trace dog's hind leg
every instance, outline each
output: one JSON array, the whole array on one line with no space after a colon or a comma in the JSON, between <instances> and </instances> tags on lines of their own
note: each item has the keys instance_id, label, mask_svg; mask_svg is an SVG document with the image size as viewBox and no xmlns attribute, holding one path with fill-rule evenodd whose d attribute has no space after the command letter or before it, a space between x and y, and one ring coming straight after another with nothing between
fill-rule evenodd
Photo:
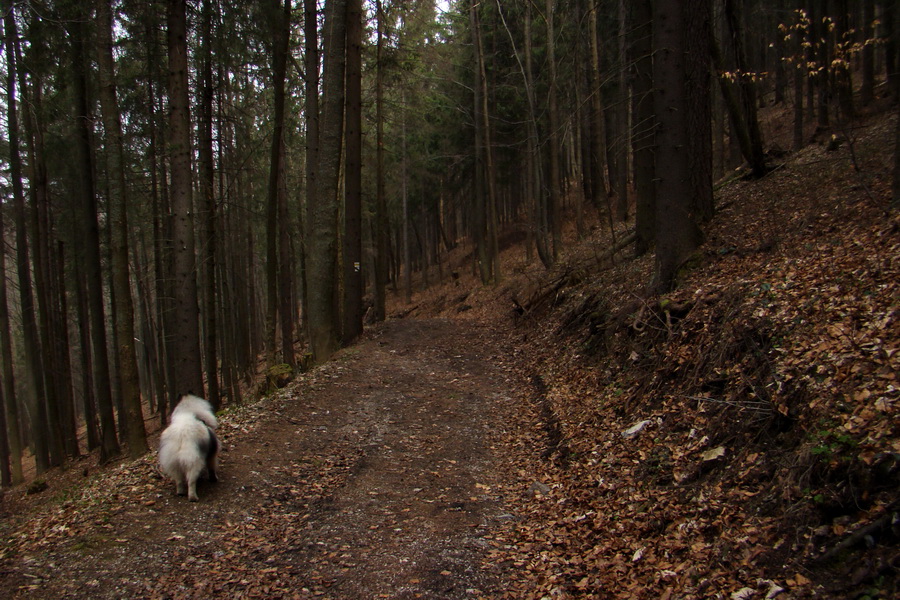
<instances>
[{"instance_id":1,"label":"dog's hind leg","mask_svg":"<svg viewBox=\"0 0 900 600\"><path fill-rule=\"evenodd\" d=\"M206 465L209 478L210 481L214 482L218 481L216 471L218 462L217 458L219 446L218 440L214 433L210 430L210 446L207 452L206 461Z\"/></svg>"},{"instance_id":2,"label":"dog's hind leg","mask_svg":"<svg viewBox=\"0 0 900 600\"><path fill-rule=\"evenodd\" d=\"M179 496L183 496L188 493L187 488L186 481L184 475L180 475L176 480L176 494Z\"/></svg>"},{"instance_id":3,"label":"dog's hind leg","mask_svg":"<svg viewBox=\"0 0 900 600\"><path fill-rule=\"evenodd\" d=\"M199 500L196 489L198 479L203 468L191 468L186 474L188 486L188 501L195 502Z\"/></svg>"}]
</instances>

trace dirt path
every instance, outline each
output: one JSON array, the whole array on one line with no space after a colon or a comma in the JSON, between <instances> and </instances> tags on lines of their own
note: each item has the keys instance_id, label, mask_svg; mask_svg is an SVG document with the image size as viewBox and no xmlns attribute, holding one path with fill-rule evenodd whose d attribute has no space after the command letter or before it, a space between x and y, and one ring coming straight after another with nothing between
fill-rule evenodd
<instances>
[{"instance_id":1,"label":"dirt path","mask_svg":"<svg viewBox=\"0 0 900 600\"><path fill-rule=\"evenodd\" d=\"M275 400L223 417L221 482L199 486L199 504L174 496L171 483L160 479L150 458L109 479L109 489L68 502L34 520L32 528L43 527L50 534L41 541L23 545L15 555L1 563L0 592L23 598L440 598L445 599L491 597L502 586L502 573L488 559L490 531L510 516L499 491L503 474L494 445L516 388L492 333L473 323L441 320L394 320Z\"/></svg>"}]
</instances>

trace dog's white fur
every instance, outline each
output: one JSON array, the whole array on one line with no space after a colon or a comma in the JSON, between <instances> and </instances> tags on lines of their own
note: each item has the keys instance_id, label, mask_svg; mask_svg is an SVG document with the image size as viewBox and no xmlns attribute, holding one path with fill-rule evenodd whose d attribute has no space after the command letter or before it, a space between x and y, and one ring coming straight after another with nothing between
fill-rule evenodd
<instances>
[{"instance_id":1,"label":"dog's white fur","mask_svg":"<svg viewBox=\"0 0 900 600\"><path fill-rule=\"evenodd\" d=\"M215 434L218 423L211 406L208 402L196 396L188 394L182 397L172 414L169 426L164 430L160 438L159 459L162 472L176 481L177 495L188 495L189 501L197 501L196 483L205 468L211 481L216 481L217 455L219 444Z\"/></svg>"}]
</instances>

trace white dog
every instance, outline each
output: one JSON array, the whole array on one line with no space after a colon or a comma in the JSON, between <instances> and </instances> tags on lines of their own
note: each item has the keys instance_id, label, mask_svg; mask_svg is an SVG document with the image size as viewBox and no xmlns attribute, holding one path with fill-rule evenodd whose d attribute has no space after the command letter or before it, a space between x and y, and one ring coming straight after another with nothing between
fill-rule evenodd
<instances>
[{"instance_id":1,"label":"white dog","mask_svg":"<svg viewBox=\"0 0 900 600\"><path fill-rule=\"evenodd\" d=\"M177 495L187 495L190 501L197 501L196 483L205 468L211 481L217 481L216 472L219 443L215 433L218 423L208 402L196 396L188 394L183 396L172 413L169 426L164 430L160 438L159 460L162 472L176 481Z\"/></svg>"}]
</instances>

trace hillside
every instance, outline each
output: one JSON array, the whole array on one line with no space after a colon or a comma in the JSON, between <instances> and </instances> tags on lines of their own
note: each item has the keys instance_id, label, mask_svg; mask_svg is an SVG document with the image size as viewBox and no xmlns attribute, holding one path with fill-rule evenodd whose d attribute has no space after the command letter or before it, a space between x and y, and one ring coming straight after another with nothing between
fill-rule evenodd
<instances>
[{"instance_id":1,"label":"hillside","mask_svg":"<svg viewBox=\"0 0 900 600\"><path fill-rule=\"evenodd\" d=\"M661 298L646 295L653 258L632 259L626 249L611 263L602 253L613 244L600 226L590 239L573 245L555 270L545 274L509 250L503 285L461 294L454 288L423 293L413 314L440 314L510 323L520 372L534 384L529 418L509 440L518 449L520 486L537 476L549 489L529 502L525 519L500 535L495 556L526 572L528 579L506 596L512 598L592 596L624 598L750 598L777 597L897 598L900 563L900 392L896 375L900 372L900 218L889 210L894 120L881 115L860 122L835 150L820 142L786 158L762 181L731 180L717 191L717 212L701 251L684 269L678 290Z\"/></svg>"},{"instance_id":2,"label":"hillside","mask_svg":"<svg viewBox=\"0 0 900 600\"><path fill-rule=\"evenodd\" d=\"M223 411L220 431L224 444L220 484L201 484L199 504L180 499L155 468L155 454L98 468L94 457L46 478L47 489L30 495L23 486L6 492L0 504L0 596L14 598L362 598L635 598L895 598L900 592L900 427L897 419L900 323L900 218L888 209L894 118L878 115L864 119L834 151L819 142L785 158L761 181L734 179L718 188L716 217L696 258L684 267L677 290L661 298L646 293L653 257L631 258L629 247L610 257L610 233L598 224L579 242L572 226L565 254L550 272L527 260L516 232L508 234L502 283L482 288L471 273L470 246L453 250L442 283L417 292L409 306L397 294L387 323L371 327L360 342L267 399Z\"/></svg>"}]
</instances>

